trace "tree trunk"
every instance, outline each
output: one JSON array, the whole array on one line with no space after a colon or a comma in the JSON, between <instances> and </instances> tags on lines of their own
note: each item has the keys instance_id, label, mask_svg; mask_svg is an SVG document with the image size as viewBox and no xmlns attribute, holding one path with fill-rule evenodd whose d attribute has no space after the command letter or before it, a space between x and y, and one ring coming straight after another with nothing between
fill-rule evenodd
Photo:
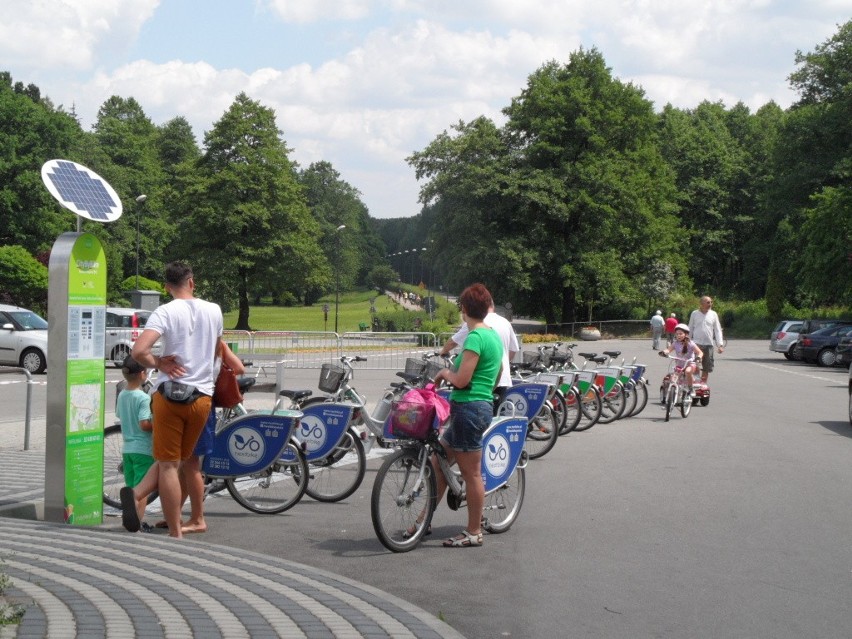
<instances>
[{"instance_id":1,"label":"tree trunk","mask_svg":"<svg viewBox=\"0 0 852 639\"><path fill-rule=\"evenodd\" d=\"M247 280L246 270L241 267L238 269L239 281L238 291L239 305L238 319L234 330L241 330L250 331L249 320L249 306Z\"/></svg>"},{"instance_id":2,"label":"tree trunk","mask_svg":"<svg viewBox=\"0 0 852 639\"><path fill-rule=\"evenodd\" d=\"M562 302L561 319L562 323L571 323L576 321L576 296L574 287L570 286L563 287L562 298Z\"/></svg>"}]
</instances>

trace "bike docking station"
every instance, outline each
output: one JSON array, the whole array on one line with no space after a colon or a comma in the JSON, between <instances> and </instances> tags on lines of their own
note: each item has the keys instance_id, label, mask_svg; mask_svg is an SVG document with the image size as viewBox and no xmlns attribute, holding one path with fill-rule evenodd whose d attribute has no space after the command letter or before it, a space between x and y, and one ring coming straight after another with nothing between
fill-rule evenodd
<instances>
[{"instance_id":1,"label":"bike docking station","mask_svg":"<svg viewBox=\"0 0 852 639\"><path fill-rule=\"evenodd\" d=\"M107 267L103 246L95 235L81 232L81 218L103 223L113 222L121 216L122 206L117 194L108 183L87 168L67 160L49 160L41 168L42 181L58 203L77 214L77 232L64 233L54 242L49 261L48 314L48 332L49 344L47 374L48 383L45 466L44 521L90 526L101 525L103 518L103 486L105 374L104 351Z\"/></svg>"}]
</instances>

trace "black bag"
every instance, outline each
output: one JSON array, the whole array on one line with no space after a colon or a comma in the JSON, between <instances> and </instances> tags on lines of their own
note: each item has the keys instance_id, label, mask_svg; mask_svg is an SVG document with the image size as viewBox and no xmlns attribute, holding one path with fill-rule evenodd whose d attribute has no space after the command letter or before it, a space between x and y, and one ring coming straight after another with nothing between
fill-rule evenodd
<instances>
[{"instance_id":1,"label":"black bag","mask_svg":"<svg viewBox=\"0 0 852 639\"><path fill-rule=\"evenodd\" d=\"M167 400L177 403L192 403L202 395L195 386L185 384L171 380L168 380L159 386L158 390Z\"/></svg>"}]
</instances>

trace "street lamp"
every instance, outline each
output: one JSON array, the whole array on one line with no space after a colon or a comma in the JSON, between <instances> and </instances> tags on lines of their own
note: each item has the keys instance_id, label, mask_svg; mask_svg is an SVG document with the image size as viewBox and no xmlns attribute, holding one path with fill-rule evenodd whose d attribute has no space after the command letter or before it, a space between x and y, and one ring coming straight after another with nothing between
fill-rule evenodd
<instances>
[{"instance_id":1,"label":"street lamp","mask_svg":"<svg viewBox=\"0 0 852 639\"><path fill-rule=\"evenodd\" d=\"M147 199L147 195L141 193L135 200L137 204L136 227L136 285L135 285L137 292L139 289L139 267L140 245L140 223L141 211Z\"/></svg>"},{"instance_id":2,"label":"street lamp","mask_svg":"<svg viewBox=\"0 0 852 639\"><path fill-rule=\"evenodd\" d=\"M339 296L340 282L340 277L339 273L340 267L340 232L347 227L342 224L336 228L336 248L335 271L336 278L335 301L335 333L339 332L338 331Z\"/></svg>"}]
</instances>

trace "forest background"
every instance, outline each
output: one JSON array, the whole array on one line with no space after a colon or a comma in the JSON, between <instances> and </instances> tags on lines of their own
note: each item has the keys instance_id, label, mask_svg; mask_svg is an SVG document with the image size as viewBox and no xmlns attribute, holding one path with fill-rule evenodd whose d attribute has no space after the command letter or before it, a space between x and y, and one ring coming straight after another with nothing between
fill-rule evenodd
<instances>
[{"instance_id":1,"label":"forest background","mask_svg":"<svg viewBox=\"0 0 852 639\"><path fill-rule=\"evenodd\" d=\"M126 305L128 289L141 288L158 288L164 264L176 258L190 261L198 274L199 294L237 312L233 328L251 329L251 308L264 304L302 306L315 304L332 291L394 287L397 280L448 294L474 281L486 282L499 303L510 302L515 313L557 324L593 320L646 318L655 308L691 310L697 295L711 294L729 305L724 321L730 327L738 313L769 323L784 316L849 314L852 304L852 20L809 53L795 52L789 81L799 99L785 111L772 101L752 112L745 105L703 101L691 110L666 106L656 112L641 87L615 79L598 49L578 50L565 62L551 61L533 72L497 123L485 117L455 123L407 160L421 182L422 213L412 218L372 219L358 192L326 161L301 167L294 163L274 112L242 92L198 144L187 120L179 115L161 125L153 124L134 97L111 96L101 107L91 131L84 131L72 110L55 104L36 87L0 74L0 300L43 310L46 301L48 252L59 233L76 229L76 220L55 203L40 181L40 166L53 157L77 161L96 171L114 187L125 205L125 214L113 224L84 223L83 228L102 239L108 262L110 304Z\"/></svg>"}]
</instances>

